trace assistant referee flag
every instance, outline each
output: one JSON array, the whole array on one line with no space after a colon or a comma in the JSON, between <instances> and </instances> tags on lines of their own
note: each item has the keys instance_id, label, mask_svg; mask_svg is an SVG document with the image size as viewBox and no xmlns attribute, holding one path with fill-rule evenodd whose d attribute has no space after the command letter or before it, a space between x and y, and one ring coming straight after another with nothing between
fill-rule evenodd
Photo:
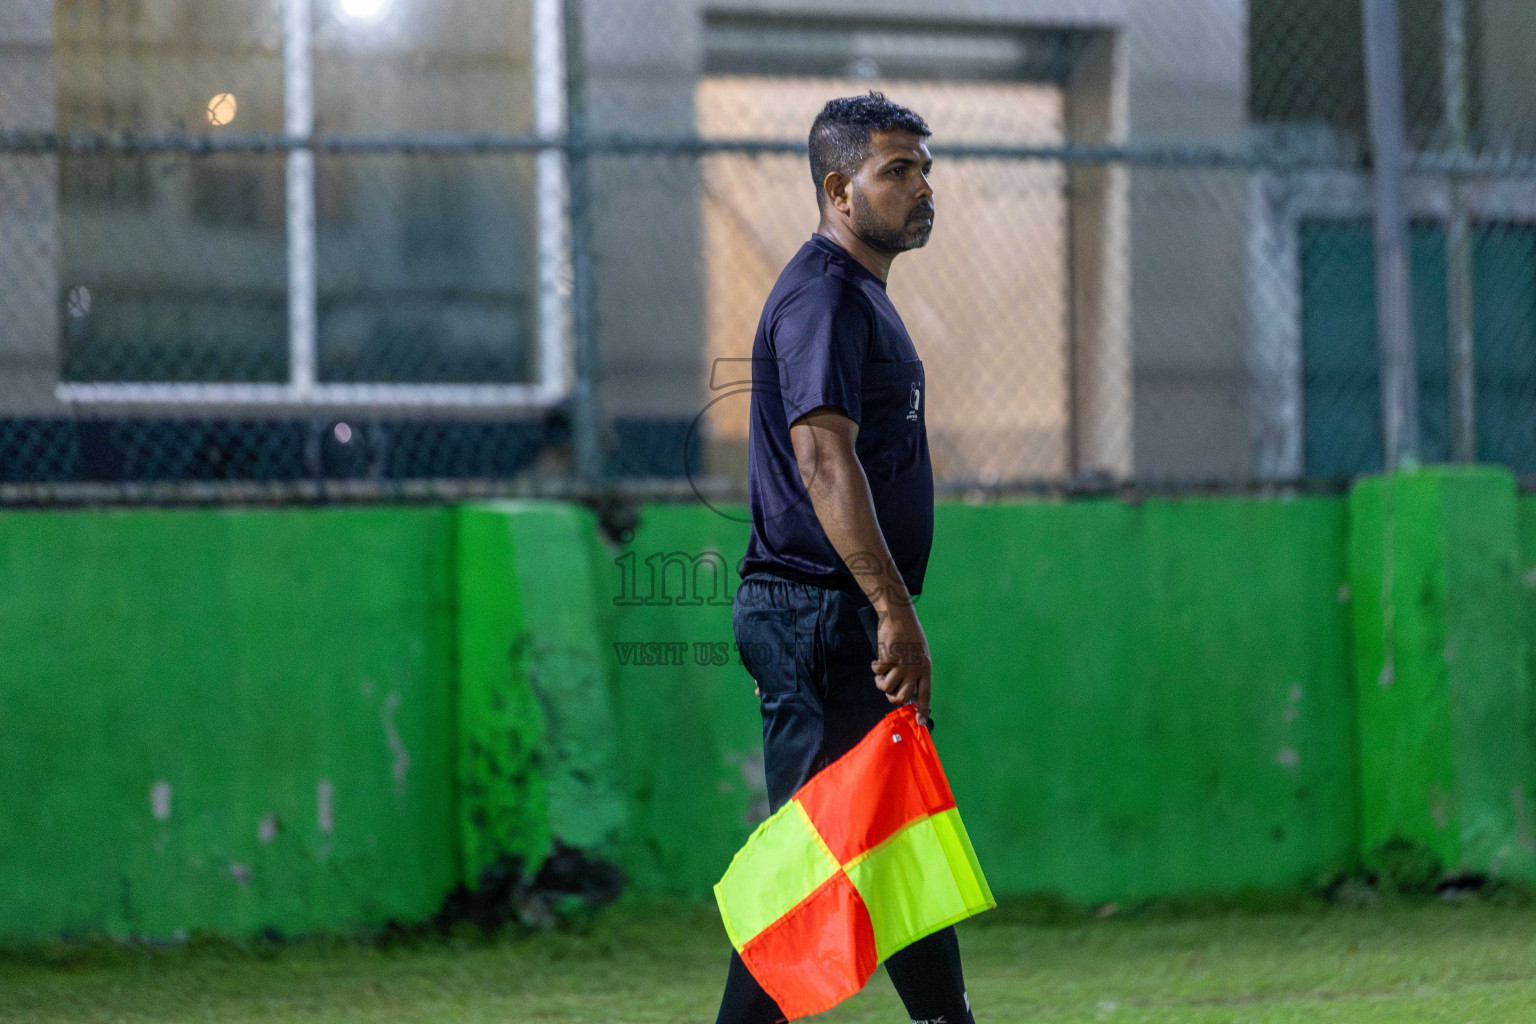
<instances>
[{"instance_id":1,"label":"assistant referee flag","mask_svg":"<svg viewBox=\"0 0 1536 1024\"><path fill-rule=\"evenodd\" d=\"M909 705L892 712L849 752L811 778L790 801L758 827L714 889L728 936L749 970L790 1021L826 1010L859 991L881 961L918 939L996 905L978 863L927 729L918 725L915 709Z\"/></svg>"}]
</instances>

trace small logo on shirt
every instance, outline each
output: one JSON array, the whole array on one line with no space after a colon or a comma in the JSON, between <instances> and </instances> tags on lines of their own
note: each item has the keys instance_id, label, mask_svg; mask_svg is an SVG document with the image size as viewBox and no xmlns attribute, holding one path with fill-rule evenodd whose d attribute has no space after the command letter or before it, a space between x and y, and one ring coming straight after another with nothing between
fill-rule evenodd
<instances>
[{"instance_id":1,"label":"small logo on shirt","mask_svg":"<svg viewBox=\"0 0 1536 1024\"><path fill-rule=\"evenodd\" d=\"M919 418L919 412L921 401L921 385L917 382L912 382L909 397L909 411L906 418L910 421L917 421Z\"/></svg>"}]
</instances>

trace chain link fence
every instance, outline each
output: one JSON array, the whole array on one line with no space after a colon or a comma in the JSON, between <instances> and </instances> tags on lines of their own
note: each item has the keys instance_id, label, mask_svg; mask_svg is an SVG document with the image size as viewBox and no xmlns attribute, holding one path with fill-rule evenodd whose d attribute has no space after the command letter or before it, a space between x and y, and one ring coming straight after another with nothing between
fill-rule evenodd
<instances>
[{"instance_id":1,"label":"chain link fence","mask_svg":"<svg viewBox=\"0 0 1536 1024\"><path fill-rule=\"evenodd\" d=\"M270 500L624 491L639 495L744 494L750 346L762 304L780 269L817 226L804 135L825 100L878 87L930 121L938 218L931 244L896 261L888 288L926 364L927 426L939 486L947 492L1334 485L1384 466L1370 106L1360 0L1061 0L1057 9L992 0L900 6L801 3L790 16L767 4L564 0L9 0L0 26L0 502ZM1412 318L1422 458L1497 462L1536 476L1536 24L1522 0L1400 0Z\"/></svg>"}]
</instances>

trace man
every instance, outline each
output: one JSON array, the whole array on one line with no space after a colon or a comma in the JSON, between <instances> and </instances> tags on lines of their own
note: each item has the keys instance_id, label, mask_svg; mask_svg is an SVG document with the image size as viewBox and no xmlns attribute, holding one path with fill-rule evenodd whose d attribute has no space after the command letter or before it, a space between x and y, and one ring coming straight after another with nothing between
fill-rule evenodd
<instances>
[{"instance_id":1,"label":"man","mask_svg":"<svg viewBox=\"0 0 1536 1024\"><path fill-rule=\"evenodd\" d=\"M916 113L875 93L828 102L810 132L810 163L820 209L819 228L784 269L766 303L755 338L749 457L751 533L733 609L734 634L761 700L769 804L777 810L813 775L853 746L896 705L914 703L922 717L929 712L931 659L912 599L920 592L933 536L933 481L924 423L924 366L884 288L894 256L927 243L934 217L926 123ZM914 1022L972 1023L953 928L945 928L888 958L887 971ZM783 1015L734 953L718 1024L782 1021Z\"/></svg>"}]
</instances>

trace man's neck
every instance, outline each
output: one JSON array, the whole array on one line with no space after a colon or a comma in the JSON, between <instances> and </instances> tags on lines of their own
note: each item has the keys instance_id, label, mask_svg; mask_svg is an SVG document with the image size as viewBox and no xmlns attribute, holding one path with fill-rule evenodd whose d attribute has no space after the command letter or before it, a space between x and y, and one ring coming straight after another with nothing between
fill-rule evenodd
<instances>
[{"instance_id":1,"label":"man's neck","mask_svg":"<svg viewBox=\"0 0 1536 1024\"><path fill-rule=\"evenodd\" d=\"M883 282L887 281L890 266L895 254L881 251L870 246L841 223L823 218L815 231L841 247L860 264Z\"/></svg>"}]
</instances>

